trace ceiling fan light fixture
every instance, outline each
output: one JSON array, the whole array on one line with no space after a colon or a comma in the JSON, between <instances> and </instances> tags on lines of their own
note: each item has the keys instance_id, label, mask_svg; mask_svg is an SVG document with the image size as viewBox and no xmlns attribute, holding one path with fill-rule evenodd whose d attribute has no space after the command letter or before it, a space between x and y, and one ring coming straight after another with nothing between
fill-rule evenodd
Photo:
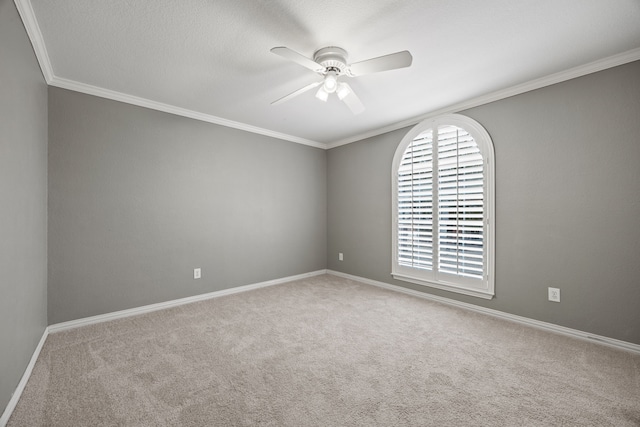
<instances>
[{"instance_id":1,"label":"ceiling fan light fixture","mask_svg":"<svg viewBox=\"0 0 640 427\"><path fill-rule=\"evenodd\" d=\"M329 94L325 89L324 85L320 87L315 96L320 100L324 102L325 102L328 100L328 96Z\"/></svg>"},{"instance_id":2,"label":"ceiling fan light fixture","mask_svg":"<svg viewBox=\"0 0 640 427\"><path fill-rule=\"evenodd\" d=\"M350 88L347 84L343 83L340 83L337 88L336 92L339 99L342 100L352 92Z\"/></svg>"},{"instance_id":3,"label":"ceiling fan light fixture","mask_svg":"<svg viewBox=\"0 0 640 427\"><path fill-rule=\"evenodd\" d=\"M340 76L355 77L368 74L408 67L412 65L412 56L407 50L349 64L347 52L343 49L335 46L329 46L320 49L315 52L312 59L298 53L286 47L272 47L271 52L296 63L322 76L322 80L309 84L271 103L272 105L276 105L299 95L313 88L319 87L315 96L323 102L327 102L330 94L335 93L340 100L349 108L354 115L364 112L364 106L354 90L346 82L337 80Z\"/></svg>"},{"instance_id":4,"label":"ceiling fan light fixture","mask_svg":"<svg viewBox=\"0 0 640 427\"><path fill-rule=\"evenodd\" d=\"M329 70L326 75L324 81L323 86L324 90L328 93L332 93L335 92L338 86L337 77L337 73L333 70Z\"/></svg>"}]
</instances>

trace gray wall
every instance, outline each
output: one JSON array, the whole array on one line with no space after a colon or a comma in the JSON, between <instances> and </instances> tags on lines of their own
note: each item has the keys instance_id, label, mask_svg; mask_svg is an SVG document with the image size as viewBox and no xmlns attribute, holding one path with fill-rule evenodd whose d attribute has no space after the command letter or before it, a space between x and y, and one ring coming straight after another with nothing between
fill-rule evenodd
<instances>
[{"instance_id":1,"label":"gray wall","mask_svg":"<svg viewBox=\"0 0 640 427\"><path fill-rule=\"evenodd\" d=\"M0 415L4 411L47 325L46 299L47 259L47 88L28 38L13 1L0 0Z\"/></svg>"},{"instance_id":2,"label":"gray wall","mask_svg":"<svg viewBox=\"0 0 640 427\"><path fill-rule=\"evenodd\" d=\"M493 139L496 157L496 298L489 301L396 281L391 278L391 165L395 149L409 128L332 149L328 153L328 268L564 326L640 344L640 62L635 62L461 112L482 123ZM561 303L547 302L548 286L561 288ZM338 261L338 252L344 252L344 261Z\"/></svg>"},{"instance_id":3,"label":"gray wall","mask_svg":"<svg viewBox=\"0 0 640 427\"><path fill-rule=\"evenodd\" d=\"M326 268L326 154L323 150L52 87L49 91L49 318L50 324L308 272ZM193 280L194 267L202 268L202 279Z\"/></svg>"}]
</instances>

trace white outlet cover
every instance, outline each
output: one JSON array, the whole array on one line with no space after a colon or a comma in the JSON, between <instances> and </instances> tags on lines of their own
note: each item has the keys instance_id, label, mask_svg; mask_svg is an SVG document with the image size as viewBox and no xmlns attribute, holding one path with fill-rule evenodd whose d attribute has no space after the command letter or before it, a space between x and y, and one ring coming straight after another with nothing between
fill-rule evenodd
<instances>
[{"instance_id":1,"label":"white outlet cover","mask_svg":"<svg viewBox=\"0 0 640 427\"><path fill-rule=\"evenodd\" d=\"M200 279L201 277L201 268L195 268L194 271L194 279Z\"/></svg>"},{"instance_id":2,"label":"white outlet cover","mask_svg":"<svg viewBox=\"0 0 640 427\"><path fill-rule=\"evenodd\" d=\"M339 258L338 256L339 261L343 261L344 257L343 258L343 253L339 253Z\"/></svg>"},{"instance_id":3,"label":"white outlet cover","mask_svg":"<svg viewBox=\"0 0 640 427\"><path fill-rule=\"evenodd\" d=\"M548 290L548 300L554 302L560 302L560 289L558 288L553 288L549 287Z\"/></svg>"}]
</instances>

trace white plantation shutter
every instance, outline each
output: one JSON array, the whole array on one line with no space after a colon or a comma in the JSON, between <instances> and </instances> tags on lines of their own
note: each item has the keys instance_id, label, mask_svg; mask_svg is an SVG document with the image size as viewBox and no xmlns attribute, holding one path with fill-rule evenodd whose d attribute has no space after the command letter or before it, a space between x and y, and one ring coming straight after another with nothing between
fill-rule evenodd
<instances>
[{"instance_id":1,"label":"white plantation shutter","mask_svg":"<svg viewBox=\"0 0 640 427\"><path fill-rule=\"evenodd\" d=\"M415 139L407 149L398 170L398 262L403 265L419 268L431 269L433 264L433 193L432 189L433 179L433 132L429 131Z\"/></svg>"},{"instance_id":2,"label":"white plantation shutter","mask_svg":"<svg viewBox=\"0 0 640 427\"><path fill-rule=\"evenodd\" d=\"M394 247L393 274L395 278L487 298L493 296L493 278L491 273L493 257L493 222L489 220L493 205L491 199L493 183L493 150L489 136L479 124L463 116L450 115L438 120L434 119L426 124L416 126L417 130L410 132L400 145L394 159ZM480 141L475 140L474 135L480 135Z\"/></svg>"},{"instance_id":3,"label":"white plantation shutter","mask_svg":"<svg viewBox=\"0 0 640 427\"><path fill-rule=\"evenodd\" d=\"M483 220L484 216L483 203L483 158L475 141L466 130L453 126L443 126L438 129L438 245L439 249L438 264L439 271L469 277L481 279L483 275Z\"/></svg>"}]
</instances>

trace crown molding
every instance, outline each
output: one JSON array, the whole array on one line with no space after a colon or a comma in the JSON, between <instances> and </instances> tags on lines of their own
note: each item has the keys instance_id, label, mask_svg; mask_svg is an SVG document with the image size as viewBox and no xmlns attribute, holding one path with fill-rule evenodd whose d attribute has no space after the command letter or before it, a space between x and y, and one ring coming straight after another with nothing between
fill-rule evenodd
<instances>
[{"instance_id":1,"label":"crown molding","mask_svg":"<svg viewBox=\"0 0 640 427\"><path fill-rule=\"evenodd\" d=\"M403 121L328 143L324 143L274 131L171 105L58 77L55 76L42 34L38 25L30 0L14 0L30 40L45 79L49 85L156 110L219 125L326 150L355 142L413 125L432 117L443 114L454 113L562 82L624 64L640 59L640 47L589 63L481 96L422 114Z\"/></svg>"},{"instance_id":2,"label":"crown molding","mask_svg":"<svg viewBox=\"0 0 640 427\"><path fill-rule=\"evenodd\" d=\"M34 50L37 59L47 84L53 86L113 100L147 108L193 119L237 129L265 136L309 146L326 150L327 145L323 143L250 125L203 113L115 91L55 76L45 43L31 4L30 0L13 0L16 6Z\"/></svg>"},{"instance_id":3,"label":"crown molding","mask_svg":"<svg viewBox=\"0 0 640 427\"><path fill-rule=\"evenodd\" d=\"M14 0L15 5L22 20L26 31L34 50L38 62L46 82L50 83L54 76L53 70L46 48L42 34L39 27L30 0Z\"/></svg>"},{"instance_id":4,"label":"crown molding","mask_svg":"<svg viewBox=\"0 0 640 427\"><path fill-rule=\"evenodd\" d=\"M220 125L274 138L323 149L327 148L326 144L319 142L298 137L226 119L216 116L195 111L119 92L75 81L54 76L49 83L52 86L126 103L197 120Z\"/></svg>"},{"instance_id":5,"label":"crown molding","mask_svg":"<svg viewBox=\"0 0 640 427\"><path fill-rule=\"evenodd\" d=\"M464 110L493 102L513 96L562 82L635 61L640 60L640 47L631 50L553 74L504 89L493 92L436 110L390 125L326 144L328 150L337 147L396 130L417 124L422 121L442 114L457 113Z\"/></svg>"}]
</instances>

